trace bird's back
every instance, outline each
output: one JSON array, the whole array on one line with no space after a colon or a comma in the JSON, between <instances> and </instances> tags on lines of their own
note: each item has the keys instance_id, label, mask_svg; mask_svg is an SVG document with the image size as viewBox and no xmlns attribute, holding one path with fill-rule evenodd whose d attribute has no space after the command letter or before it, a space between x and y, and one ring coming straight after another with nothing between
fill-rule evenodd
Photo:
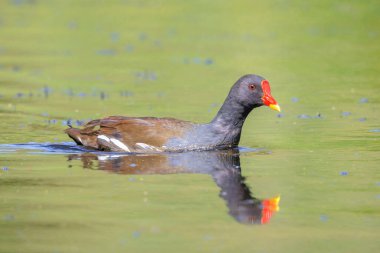
<instances>
[{"instance_id":1,"label":"bird's back","mask_svg":"<svg viewBox=\"0 0 380 253\"><path fill-rule=\"evenodd\" d=\"M110 116L106 118L94 120L87 123L82 129L72 128L64 130L77 144L96 149L102 150L124 152L131 152L164 151L167 147L164 145L171 139L180 138L195 125L190 122L171 118L139 117Z\"/></svg>"}]
</instances>

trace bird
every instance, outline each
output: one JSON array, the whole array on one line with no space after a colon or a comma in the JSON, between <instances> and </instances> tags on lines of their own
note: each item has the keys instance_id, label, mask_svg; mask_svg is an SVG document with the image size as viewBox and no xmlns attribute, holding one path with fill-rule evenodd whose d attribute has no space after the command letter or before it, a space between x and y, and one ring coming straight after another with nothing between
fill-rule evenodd
<instances>
[{"instance_id":1,"label":"bird","mask_svg":"<svg viewBox=\"0 0 380 253\"><path fill-rule=\"evenodd\" d=\"M69 137L74 140L77 145L81 145L89 149L96 150L114 152L142 153L200 151L205 150L228 149L237 147L239 143L244 122L251 111L255 108L265 105L272 109L281 112L280 107L272 96L269 81L263 77L253 74L248 74L241 77L234 83L221 107L214 118L208 123L198 123L172 118L111 116L101 119L91 120L80 129L71 127L65 130Z\"/></svg>"}]
</instances>

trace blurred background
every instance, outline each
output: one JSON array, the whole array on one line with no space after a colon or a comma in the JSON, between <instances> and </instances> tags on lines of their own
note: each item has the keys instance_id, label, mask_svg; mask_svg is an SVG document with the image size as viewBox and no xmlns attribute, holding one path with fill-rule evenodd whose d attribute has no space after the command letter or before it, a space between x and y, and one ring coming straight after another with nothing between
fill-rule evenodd
<instances>
[{"instance_id":1,"label":"blurred background","mask_svg":"<svg viewBox=\"0 0 380 253\"><path fill-rule=\"evenodd\" d=\"M39 132L34 138L41 140L63 139L57 133L61 126L41 124L43 120L65 120L70 119L83 121L108 115L139 115L169 116L203 122L211 119L223 101L231 85L243 74L252 73L261 75L270 80L273 94L284 109L284 115L295 112L291 106L298 99L304 109L298 114L330 113L333 106L339 113L347 109L342 105L349 100L356 102L363 97L378 102L379 85L379 19L376 14L380 8L377 1L287 1L283 0L267 1L212 2L206 1L179 2L175 1L62 1L10 0L0 2L0 61L1 91L0 108L2 113L14 119L10 125L25 124L25 115L29 116L29 122L40 126L35 131L43 130L44 136ZM14 141L22 138L14 128L2 121L2 128L11 128L15 131L4 137ZM275 117L275 113L259 110L257 124L264 121L260 118ZM31 130L27 123L24 130Z\"/></svg>"},{"instance_id":2,"label":"blurred background","mask_svg":"<svg viewBox=\"0 0 380 253\"><path fill-rule=\"evenodd\" d=\"M113 221L106 210L89 221L82 212L83 221L75 220L82 231L78 235L87 235L82 243L69 235L78 227L57 220L67 216L60 205L41 213L32 211L39 205L49 209L49 203L56 200L56 195L41 203L38 197L44 191L37 187L23 188L14 181L4 181L3 216L1 233L4 240L0 252L74 252L114 250L141 249L163 252L178 252L174 244L186 245L202 252L355 252L378 249L379 243L375 240L379 225L379 174L380 44L380 1L326 1L271 0L267 1L195 1L95 0L91 1L27 0L1 0L0 6L0 143L53 142L70 141L63 132L69 120L76 127L90 120L111 115L171 117L206 123L215 115L233 83L242 75L252 73L263 76L270 81L273 95L283 110L279 114L266 108L257 109L247 120L243 132L241 146L268 149L268 155L244 154L241 167L246 169L247 181L260 196L270 197L282 193L284 206L276 217L277 223L254 229L231 223L213 183L207 178L192 176L190 180L183 177L150 177L152 185L141 188L129 188L129 193L115 191L108 196L124 194L133 200L140 199L140 192L165 191L165 198L158 194L160 204L181 186L196 183L201 187L186 191L173 202L174 217L156 217L166 212L162 205L151 209L134 203L133 209L119 210ZM0 160L2 166L18 168L13 176L22 180L28 174L32 178L49 177L37 182L62 182L56 177L61 177L80 188L85 177L89 177L88 186L95 199L99 187L105 191L115 184L124 189L123 178L112 175L103 186L104 176L81 171L78 162L74 178L66 173L66 157L55 158L4 154ZM47 244L45 239L32 236L34 243L25 238L38 232L49 238L49 232L58 230L62 232L53 245L66 245L63 250ZM65 206L77 205L90 196L82 192L79 198L68 201ZM197 199L202 193L204 202L186 203L176 209L176 202ZM118 202L103 203L88 203L94 210L108 204L115 208ZM218 210L215 205L224 210L211 221L209 215ZM17 189L33 195L20 199ZM0 175L0 179L13 178L8 170ZM25 217L17 225L10 217ZM209 208L198 213L194 210L204 205ZM123 229L114 225L122 221L126 222ZM76 210L68 210L69 216L76 217ZM43 223L43 217L51 217L51 223ZM98 247L90 244L94 241L103 240ZM75 189L63 196L76 195ZM135 217L123 216L133 212Z\"/></svg>"}]
</instances>

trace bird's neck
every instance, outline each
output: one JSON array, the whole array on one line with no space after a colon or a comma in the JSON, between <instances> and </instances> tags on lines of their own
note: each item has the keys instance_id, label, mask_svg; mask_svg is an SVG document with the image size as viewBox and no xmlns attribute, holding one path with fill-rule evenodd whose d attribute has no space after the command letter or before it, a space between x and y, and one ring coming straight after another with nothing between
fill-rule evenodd
<instances>
[{"instance_id":1,"label":"bird's neck","mask_svg":"<svg viewBox=\"0 0 380 253\"><path fill-rule=\"evenodd\" d=\"M246 118L252 109L248 109L246 108L242 105L228 98L226 100L220 109L217 114L211 122L211 125L218 129L228 131L228 130L239 129L241 130L242 127Z\"/></svg>"},{"instance_id":2,"label":"bird's neck","mask_svg":"<svg viewBox=\"0 0 380 253\"><path fill-rule=\"evenodd\" d=\"M238 145L240 138L242 128L245 120L248 115L252 109L246 108L242 105L232 100L227 97L227 98L215 117L210 123L211 128L213 132L222 138L224 143L230 145Z\"/></svg>"}]
</instances>

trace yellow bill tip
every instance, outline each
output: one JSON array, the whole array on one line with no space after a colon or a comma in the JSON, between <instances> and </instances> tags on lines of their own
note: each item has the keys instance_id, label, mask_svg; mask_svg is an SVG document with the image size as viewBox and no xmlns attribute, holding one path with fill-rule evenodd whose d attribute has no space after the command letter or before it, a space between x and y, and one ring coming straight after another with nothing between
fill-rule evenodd
<instances>
[{"instance_id":1,"label":"yellow bill tip","mask_svg":"<svg viewBox=\"0 0 380 253\"><path fill-rule=\"evenodd\" d=\"M269 106L270 108L279 112L281 112L281 109L279 105L277 104L270 104Z\"/></svg>"}]
</instances>

